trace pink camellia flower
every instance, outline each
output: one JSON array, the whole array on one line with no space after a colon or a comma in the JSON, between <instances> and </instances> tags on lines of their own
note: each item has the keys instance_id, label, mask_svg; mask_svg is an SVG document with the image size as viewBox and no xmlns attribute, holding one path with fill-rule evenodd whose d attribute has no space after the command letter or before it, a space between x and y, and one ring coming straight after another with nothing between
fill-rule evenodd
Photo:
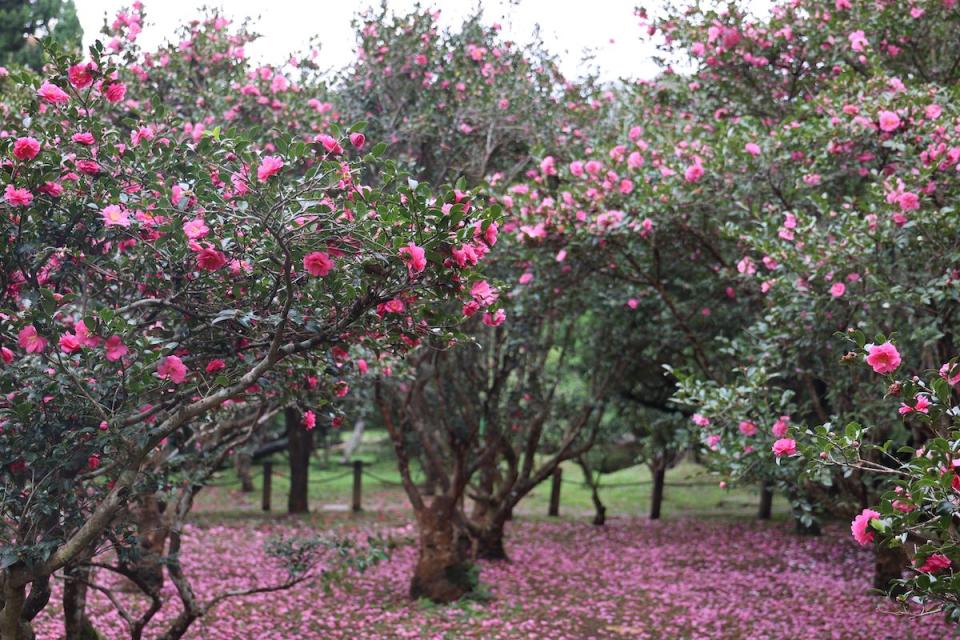
<instances>
[{"instance_id":1,"label":"pink camellia flower","mask_svg":"<svg viewBox=\"0 0 960 640\"><path fill-rule=\"evenodd\" d=\"M351 133L349 137L351 145L358 150L362 148L365 144L366 140L364 134L359 132Z\"/></svg>"},{"instance_id":2,"label":"pink camellia flower","mask_svg":"<svg viewBox=\"0 0 960 640\"><path fill-rule=\"evenodd\" d=\"M864 359L873 369L876 373L883 374L893 373L901 364L901 357L895 346L888 341L878 345L869 344L865 347L868 354Z\"/></svg>"},{"instance_id":3,"label":"pink camellia flower","mask_svg":"<svg viewBox=\"0 0 960 640\"><path fill-rule=\"evenodd\" d=\"M64 353L72 353L78 351L81 347L80 341L78 339L73 333L66 333L60 336L59 342L60 350Z\"/></svg>"},{"instance_id":4,"label":"pink camellia flower","mask_svg":"<svg viewBox=\"0 0 960 640\"><path fill-rule=\"evenodd\" d=\"M93 454L88 457L88 463L87 465L89 470L95 470L100 467L101 461L99 455Z\"/></svg>"},{"instance_id":5,"label":"pink camellia flower","mask_svg":"<svg viewBox=\"0 0 960 640\"><path fill-rule=\"evenodd\" d=\"M710 419L703 415L695 412L691 418L692 422L696 425L700 427L705 427L710 425Z\"/></svg>"},{"instance_id":6,"label":"pink camellia flower","mask_svg":"<svg viewBox=\"0 0 960 640\"><path fill-rule=\"evenodd\" d=\"M761 152L761 148L757 144L752 142L749 142L745 144L744 148L747 153L754 157L759 156Z\"/></svg>"},{"instance_id":7,"label":"pink camellia flower","mask_svg":"<svg viewBox=\"0 0 960 640\"><path fill-rule=\"evenodd\" d=\"M369 368L368 364L364 359L360 358L356 360L356 364L358 371L362 374L366 374Z\"/></svg>"},{"instance_id":8,"label":"pink camellia flower","mask_svg":"<svg viewBox=\"0 0 960 640\"><path fill-rule=\"evenodd\" d=\"M211 374L224 369L226 366L225 362L221 359L215 358L208 363L205 368L206 372Z\"/></svg>"},{"instance_id":9,"label":"pink camellia flower","mask_svg":"<svg viewBox=\"0 0 960 640\"><path fill-rule=\"evenodd\" d=\"M919 209L920 205L919 197L916 193L910 192L904 192L897 197L897 201L901 211L907 212Z\"/></svg>"},{"instance_id":10,"label":"pink camellia flower","mask_svg":"<svg viewBox=\"0 0 960 640\"><path fill-rule=\"evenodd\" d=\"M110 103L118 103L125 97L126 91L126 85L121 82L111 82L104 91L104 96Z\"/></svg>"},{"instance_id":11,"label":"pink camellia flower","mask_svg":"<svg viewBox=\"0 0 960 640\"><path fill-rule=\"evenodd\" d=\"M712 434L707 437L706 443L711 450L717 450L721 441L721 436L717 434Z\"/></svg>"},{"instance_id":12,"label":"pink camellia flower","mask_svg":"<svg viewBox=\"0 0 960 640\"><path fill-rule=\"evenodd\" d=\"M776 437L781 438L785 436L789 428L790 418L789 416L780 416L775 422L772 428L772 434Z\"/></svg>"},{"instance_id":13,"label":"pink camellia flower","mask_svg":"<svg viewBox=\"0 0 960 640\"><path fill-rule=\"evenodd\" d=\"M635 298L629 298L627 301L627 307L633 310L637 309L639 305L639 300Z\"/></svg>"},{"instance_id":14,"label":"pink camellia flower","mask_svg":"<svg viewBox=\"0 0 960 640\"><path fill-rule=\"evenodd\" d=\"M161 359L157 367L157 373L160 378L169 380L176 384L182 383L185 379L188 370L180 358L174 355L170 355Z\"/></svg>"},{"instance_id":15,"label":"pink camellia flower","mask_svg":"<svg viewBox=\"0 0 960 640\"><path fill-rule=\"evenodd\" d=\"M24 326L18 333L18 345L28 353L41 353L46 349L47 343L46 339L39 335L33 324Z\"/></svg>"},{"instance_id":16,"label":"pink camellia flower","mask_svg":"<svg viewBox=\"0 0 960 640\"><path fill-rule=\"evenodd\" d=\"M772 447L772 451L776 457L792 456L797 453L796 442L794 439L786 438L782 438L775 441Z\"/></svg>"},{"instance_id":17,"label":"pink camellia flower","mask_svg":"<svg viewBox=\"0 0 960 640\"><path fill-rule=\"evenodd\" d=\"M852 521L851 528L852 534L855 540L861 545L865 546L873 541L874 537L874 533L870 529L870 521L880 517L880 513L871 509L865 509Z\"/></svg>"},{"instance_id":18,"label":"pink camellia flower","mask_svg":"<svg viewBox=\"0 0 960 640\"><path fill-rule=\"evenodd\" d=\"M317 251L309 253L304 257L303 262L304 267L312 276L319 277L325 277L334 267L334 263L326 253Z\"/></svg>"},{"instance_id":19,"label":"pink camellia flower","mask_svg":"<svg viewBox=\"0 0 960 640\"><path fill-rule=\"evenodd\" d=\"M843 282L836 282L831 286L830 290L830 294L834 297L840 297L844 295L846 288Z\"/></svg>"},{"instance_id":20,"label":"pink camellia flower","mask_svg":"<svg viewBox=\"0 0 960 640\"><path fill-rule=\"evenodd\" d=\"M909 413L916 412L926 414L929 412L929 407L931 403L928 397L922 394L917 394L915 397L915 402L913 406L911 406L903 402L897 412L901 415L905 415Z\"/></svg>"},{"instance_id":21,"label":"pink camellia flower","mask_svg":"<svg viewBox=\"0 0 960 640\"><path fill-rule=\"evenodd\" d=\"M751 437L756 434L758 429L756 424L754 422L747 420L740 422L738 426L740 433L747 437Z\"/></svg>"},{"instance_id":22,"label":"pink camellia flower","mask_svg":"<svg viewBox=\"0 0 960 640\"><path fill-rule=\"evenodd\" d=\"M113 335L105 341L104 346L107 360L113 362L121 360L129 351L128 347L123 343L121 337L117 335Z\"/></svg>"},{"instance_id":23,"label":"pink camellia flower","mask_svg":"<svg viewBox=\"0 0 960 640\"><path fill-rule=\"evenodd\" d=\"M424 249L418 246L413 242L409 242L407 246L399 248L399 253L402 259L406 262L410 278L424 271L427 264Z\"/></svg>"},{"instance_id":24,"label":"pink camellia flower","mask_svg":"<svg viewBox=\"0 0 960 640\"><path fill-rule=\"evenodd\" d=\"M852 50L858 52L863 52L869 43L863 30L858 30L849 34L848 38Z\"/></svg>"},{"instance_id":25,"label":"pink camellia flower","mask_svg":"<svg viewBox=\"0 0 960 640\"><path fill-rule=\"evenodd\" d=\"M40 142L36 139L32 137L20 137L14 142L13 149L13 155L18 159L22 161L28 161L33 159L40 152Z\"/></svg>"},{"instance_id":26,"label":"pink camellia flower","mask_svg":"<svg viewBox=\"0 0 960 640\"><path fill-rule=\"evenodd\" d=\"M687 167L684 174L685 179L687 182L694 183L698 181L704 174L704 170L701 164L698 162Z\"/></svg>"},{"instance_id":27,"label":"pink camellia flower","mask_svg":"<svg viewBox=\"0 0 960 640\"><path fill-rule=\"evenodd\" d=\"M76 64L69 67L68 72L68 78L71 85L77 89L81 89L90 85L93 81L92 71L97 67L91 62L83 64Z\"/></svg>"},{"instance_id":28,"label":"pink camellia flower","mask_svg":"<svg viewBox=\"0 0 960 640\"><path fill-rule=\"evenodd\" d=\"M308 409L304 414L304 425L305 429L309 431L313 430L316 426L316 416L314 412Z\"/></svg>"},{"instance_id":29,"label":"pink camellia flower","mask_svg":"<svg viewBox=\"0 0 960 640\"><path fill-rule=\"evenodd\" d=\"M25 188L16 188L12 185L8 184L5 188L4 195L4 200L12 206L27 206L33 201L33 194Z\"/></svg>"},{"instance_id":30,"label":"pink camellia flower","mask_svg":"<svg viewBox=\"0 0 960 640\"><path fill-rule=\"evenodd\" d=\"M37 95L47 102L53 104L61 104L69 101L69 95L58 86L49 82L44 82L38 90Z\"/></svg>"},{"instance_id":31,"label":"pink camellia flower","mask_svg":"<svg viewBox=\"0 0 960 640\"><path fill-rule=\"evenodd\" d=\"M183 224L183 230L188 239L195 240L205 237L210 231L202 217L197 217Z\"/></svg>"},{"instance_id":32,"label":"pink camellia flower","mask_svg":"<svg viewBox=\"0 0 960 640\"><path fill-rule=\"evenodd\" d=\"M94 136L88 132L75 133L70 139L77 144L90 145L94 144L95 140Z\"/></svg>"},{"instance_id":33,"label":"pink camellia flower","mask_svg":"<svg viewBox=\"0 0 960 640\"><path fill-rule=\"evenodd\" d=\"M901 125L901 121L899 117L896 113L889 111L880 111L878 117L880 129L885 132L892 132L898 129Z\"/></svg>"},{"instance_id":34,"label":"pink camellia flower","mask_svg":"<svg viewBox=\"0 0 960 640\"><path fill-rule=\"evenodd\" d=\"M955 364L945 363L939 370L940 377L948 381L951 386L960 383L960 364Z\"/></svg>"},{"instance_id":35,"label":"pink camellia flower","mask_svg":"<svg viewBox=\"0 0 960 640\"><path fill-rule=\"evenodd\" d=\"M505 311L502 309L497 309L495 313L485 312L482 318L482 322L486 325L492 327L496 327L502 325L505 320Z\"/></svg>"},{"instance_id":36,"label":"pink camellia flower","mask_svg":"<svg viewBox=\"0 0 960 640\"><path fill-rule=\"evenodd\" d=\"M95 347L100 343L100 338L93 333L86 325L84 321L80 320L74 325L74 331L80 341L81 345L85 347Z\"/></svg>"},{"instance_id":37,"label":"pink camellia flower","mask_svg":"<svg viewBox=\"0 0 960 640\"><path fill-rule=\"evenodd\" d=\"M498 299L499 295L495 288L491 287L485 279L474 284L471 290L471 296L476 303L485 307L491 305Z\"/></svg>"},{"instance_id":38,"label":"pink camellia flower","mask_svg":"<svg viewBox=\"0 0 960 640\"><path fill-rule=\"evenodd\" d=\"M259 181L264 182L279 171L284 165L283 159L278 156L265 156L262 160L257 170L257 176Z\"/></svg>"},{"instance_id":39,"label":"pink camellia flower","mask_svg":"<svg viewBox=\"0 0 960 640\"><path fill-rule=\"evenodd\" d=\"M341 154L344 150L337 140L328 134L319 134L313 139L321 144L327 152L336 155Z\"/></svg>"},{"instance_id":40,"label":"pink camellia flower","mask_svg":"<svg viewBox=\"0 0 960 640\"><path fill-rule=\"evenodd\" d=\"M946 556L940 553L933 553L925 561L917 570L918 572L925 573L932 573L947 569L951 566L951 560Z\"/></svg>"},{"instance_id":41,"label":"pink camellia flower","mask_svg":"<svg viewBox=\"0 0 960 640\"><path fill-rule=\"evenodd\" d=\"M101 214L105 226L115 226L128 227L132 224L129 216L129 212L118 205L109 205L101 210Z\"/></svg>"},{"instance_id":42,"label":"pink camellia flower","mask_svg":"<svg viewBox=\"0 0 960 640\"><path fill-rule=\"evenodd\" d=\"M2 359L4 363L9 364L13 361L14 355L13 351L6 347L2 347L0 350L0 359Z\"/></svg>"},{"instance_id":43,"label":"pink camellia flower","mask_svg":"<svg viewBox=\"0 0 960 640\"><path fill-rule=\"evenodd\" d=\"M205 247L200 250L197 255L197 262L199 267L204 270L211 271L216 271L223 267L227 262L224 254L210 247Z\"/></svg>"}]
</instances>

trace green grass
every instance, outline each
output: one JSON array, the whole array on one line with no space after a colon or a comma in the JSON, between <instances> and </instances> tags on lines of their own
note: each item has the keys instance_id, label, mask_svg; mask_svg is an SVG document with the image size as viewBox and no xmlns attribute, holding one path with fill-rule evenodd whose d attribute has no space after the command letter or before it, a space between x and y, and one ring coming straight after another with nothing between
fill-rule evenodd
<instances>
[{"instance_id":1,"label":"green grass","mask_svg":"<svg viewBox=\"0 0 960 640\"><path fill-rule=\"evenodd\" d=\"M754 488L720 489L718 478L709 475L703 467L691 462L684 462L667 471L662 517L755 517L760 493ZM199 518L212 520L236 517L271 517L285 512L289 481L289 468L285 454L274 455L270 514L263 514L259 509L262 486L262 465L253 466L255 492L238 498L240 484L234 469L225 469L213 478L214 490L202 493L198 502L204 507ZM373 431L366 433L356 459L364 460L363 495L367 518L375 516L379 505L389 505L390 512L407 506L406 497L400 484L400 476L382 432ZM601 476L600 494L609 516L647 516L650 506L651 474L644 464ZM342 520L343 513L324 507L328 505L350 505L353 485L352 466L338 464L339 456L331 455L329 463L323 464L320 456L313 457L309 477L309 496L315 512L325 512L333 519ZM580 467L571 461L562 464L563 472L560 507L561 516L588 518L594 514L590 491L584 483ZM515 513L526 517L546 516L551 486L549 478L521 501ZM785 517L789 510L786 502L780 497L774 501L774 517ZM414 479L423 477L415 468ZM233 500L224 500L225 495L233 496Z\"/></svg>"}]
</instances>

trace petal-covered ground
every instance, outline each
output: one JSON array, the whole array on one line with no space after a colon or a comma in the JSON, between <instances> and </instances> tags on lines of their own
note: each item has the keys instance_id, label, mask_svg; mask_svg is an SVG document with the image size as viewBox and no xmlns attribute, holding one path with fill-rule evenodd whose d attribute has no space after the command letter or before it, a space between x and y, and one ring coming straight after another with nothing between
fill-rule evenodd
<instances>
[{"instance_id":1,"label":"petal-covered ground","mask_svg":"<svg viewBox=\"0 0 960 640\"><path fill-rule=\"evenodd\" d=\"M569 639L604 638L898 639L945 638L953 632L934 615L922 618L891 615L889 601L868 593L872 568L871 551L857 547L841 526L830 526L821 538L796 536L786 523L682 519L653 522L642 519L615 519L604 528L567 520L515 522L509 533L510 563L483 563L481 578L489 597L443 608L406 599L407 582L415 554L413 527L362 518L352 525L342 516L340 532L352 531L360 538L373 531L389 537L398 545L391 558L328 593L317 583L300 585L290 591L229 600L193 627L186 637L207 640L314 638L318 639L397 638ZM271 583L283 575L263 553L263 543L273 535L311 532L303 520L239 520L225 525L188 527L185 558L199 596L206 599L224 589ZM93 594L91 609L96 626L108 638L124 638L123 623L101 595ZM58 638L63 631L58 619L42 618L38 638ZM177 612L171 603L161 613L160 620L168 620Z\"/></svg>"}]
</instances>

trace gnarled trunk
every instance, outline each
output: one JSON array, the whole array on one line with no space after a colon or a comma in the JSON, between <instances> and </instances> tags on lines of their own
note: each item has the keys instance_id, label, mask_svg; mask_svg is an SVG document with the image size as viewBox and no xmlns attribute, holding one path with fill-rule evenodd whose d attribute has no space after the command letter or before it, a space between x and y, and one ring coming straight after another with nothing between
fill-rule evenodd
<instances>
[{"instance_id":1,"label":"gnarled trunk","mask_svg":"<svg viewBox=\"0 0 960 640\"><path fill-rule=\"evenodd\" d=\"M158 499L155 493L144 493L139 496L136 503L131 508L137 527L138 556L127 568L136 574L141 581L153 591L159 591L164 584L163 558L169 530L163 516L164 507ZM140 587L131 584L130 591L139 591Z\"/></svg>"},{"instance_id":2,"label":"gnarled trunk","mask_svg":"<svg viewBox=\"0 0 960 640\"><path fill-rule=\"evenodd\" d=\"M463 555L459 542L459 532L454 523L455 500L443 495L434 498L430 505L418 511L417 516L419 528L419 553L410 587L410 595L413 599L424 597L438 603L446 603L456 601L474 588L470 564Z\"/></svg>"},{"instance_id":3,"label":"gnarled trunk","mask_svg":"<svg viewBox=\"0 0 960 640\"><path fill-rule=\"evenodd\" d=\"M758 512L758 519L763 520L769 520L772 514L773 488L771 484L765 482L761 487L760 502Z\"/></svg>"},{"instance_id":4,"label":"gnarled trunk","mask_svg":"<svg viewBox=\"0 0 960 640\"><path fill-rule=\"evenodd\" d=\"M3 606L0 610L0 640L34 640L35 636L31 624L22 618L26 597L26 586L13 587L8 584L3 586Z\"/></svg>"},{"instance_id":5,"label":"gnarled trunk","mask_svg":"<svg viewBox=\"0 0 960 640\"><path fill-rule=\"evenodd\" d=\"M504 561L509 560L505 550L504 542L505 516L497 515L474 532L474 558L494 561Z\"/></svg>"},{"instance_id":6,"label":"gnarled trunk","mask_svg":"<svg viewBox=\"0 0 960 640\"><path fill-rule=\"evenodd\" d=\"M72 564L66 566L63 571L65 579L62 597L65 632L65 640L99 640L100 636L86 614L86 608L88 588L87 583L90 581L92 570L89 566Z\"/></svg>"}]
</instances>

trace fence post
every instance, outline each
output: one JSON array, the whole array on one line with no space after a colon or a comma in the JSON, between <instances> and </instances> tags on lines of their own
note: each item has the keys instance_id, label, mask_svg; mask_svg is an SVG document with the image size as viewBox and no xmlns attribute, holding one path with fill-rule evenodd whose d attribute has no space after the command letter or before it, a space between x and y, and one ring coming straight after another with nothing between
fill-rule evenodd
<instances>
[{"instance_id":1,"label":"fence post","mask_svg":"<svg viewBox=\"0 0 960 640\"><path fill-rule=\"evenodd\" d=\"M353 486L352 509L354 513L362 511L361 503L363 463L360 459L353 462Z\"/></svg>"},{"instance_id":2,"label":"fence post","mask_svg":"<svg viewBox=\"0 0 960 640\"><path fill-rule=\"evenodd\" d=\"M272 462L266 460L263 464L262 510L268 513L271 509L272 479Z\"/></svg>"},{"instance_id":3,"label":"fence post","mask_svg":"<svg viewBox=\"0 0 960 640\"><path fill-rule=\"evenodd\" d=\"M559 516L560 495L562 476L562 469L558 466L553 473L548 515L555 517Z\"/></svg>"}]
</instances>

